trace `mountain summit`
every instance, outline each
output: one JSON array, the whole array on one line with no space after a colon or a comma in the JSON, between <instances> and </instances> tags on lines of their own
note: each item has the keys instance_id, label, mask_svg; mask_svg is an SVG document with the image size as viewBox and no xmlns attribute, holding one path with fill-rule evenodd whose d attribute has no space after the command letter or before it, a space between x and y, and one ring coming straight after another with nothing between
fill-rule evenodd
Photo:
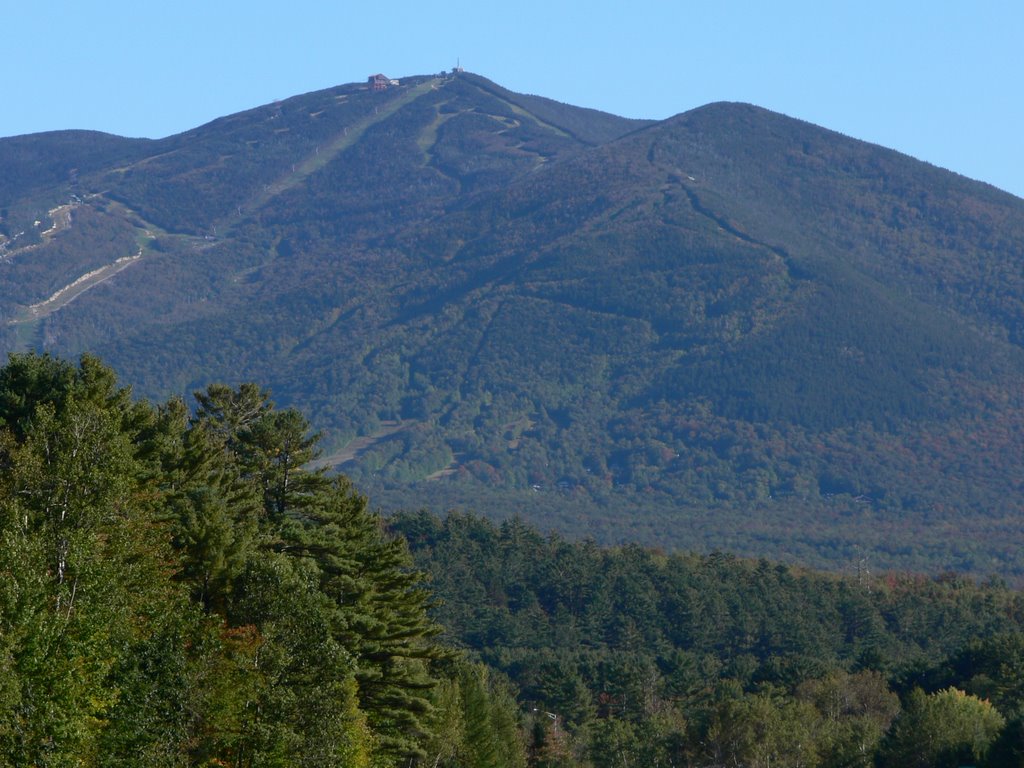
<instances>
[{"instance_id":1,"label":"mountain summit","mask_svg":"<svg viewBox=\"0 0 1024 768\"><path fill-rule=\"evenodd\" d=\"M1024 535L1014 521L1024 509L1024 200L899 154L752 106L719 102L660 122L631 120L508 91L478 75L458 73L345 85L253 109L156 142L69 131L0 139L0 347L99 354L143 395L166 397L219 381L253 380L269 386L279 404L299 407L325 432L326 457L386 506L472 506L497 516L517 512L549 526L598 538L783 556L840 568L850 563L1021 575Z\"/></svg>"}]
</instances>

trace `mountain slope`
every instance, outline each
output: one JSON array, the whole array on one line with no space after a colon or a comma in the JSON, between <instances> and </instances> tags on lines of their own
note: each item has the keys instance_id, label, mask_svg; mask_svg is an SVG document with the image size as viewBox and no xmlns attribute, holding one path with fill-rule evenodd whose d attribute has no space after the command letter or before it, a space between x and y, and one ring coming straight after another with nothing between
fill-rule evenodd
<instances>
[{"instance_id":1,"label":"mountain slope","mask_svg":"<svg viewBox=\"0 0 1024 768\"><path fill-rule=\"evenodd\" d=\"M67 229L42 223L31 251L9 242L0 257L5 347L41 346L65 353L97 351L143 394L163 397L217 380L267 382L280 402L300 406L326 433L330 460L387 505L479 506L497 515L518 511L557 528L596 537L790 557L837 567L868 554L875 564L1020 574L1024 568L1014 516L1021 511L1024 444L1020 383L1024 374L1024 200L872 145L748 105L715 104L657 123L627 120L507 91L477 75L409 78L381 93L352 84L240 113L158 142L117 146L143 155L82 163ZM86 273L100 276L72 301L51 300L55 291ZM55 209L71 191L55 181L31 198ZM16 186L0 189L0 198L23 200Z\"/></svg>"}]
</instances>

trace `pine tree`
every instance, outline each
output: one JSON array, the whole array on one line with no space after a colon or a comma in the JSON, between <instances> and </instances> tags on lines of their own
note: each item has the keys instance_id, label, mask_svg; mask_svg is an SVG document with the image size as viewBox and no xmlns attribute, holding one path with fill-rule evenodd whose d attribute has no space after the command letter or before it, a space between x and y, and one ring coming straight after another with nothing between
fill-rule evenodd
<instances>
[{"instance_id":1,"label":"pine tree","mask_svg":"<svg viewBox=\"0 0 1024 768\"><path fill-rule=\"evenodd\" d=\"M331 637L353 662L360 710L365 714L380 754L393 761L422 754L422 743L429 734L430 692L436 681L428 663L446 654L433 640L440 630L428 616L429 595L422 574L414 570L404 541L386 536L380 519L368 511L366 502L344 478L329 479L323 472L307 468L315 457L317 440L304 416L293 410L274 411L268 393L248 384L234 390L218 385L196 396L200 404L191 429L205 429L244 481L259 489L263 508L257 526L257 561L271 552L289 558L317 581L317 590L331 602ZM228 614L232 624L252 623L264 632L266 618L252 612L257 583L250 580L236 590ZM200 556L194 560L215 566L216 562Z\"/></svg>"},{"instance_id":2,"label":"pine tree","mask_svg":"<svg viewBox=\"0 0 1024 768\"><path fill-rule=\"evenodd\" d=\"M232 455L226 452L208 422L199 422L182 435L181 448L173 474L173 489L167 493L167 512L172 522L173 541L183 564L177 577L190 583L195 597L207 611L223 610L233 582L257 546L258 522L262 512L258 489L244 479Z\"/></svg>"},{"instance_id":3,"label":"pine tree","mask_svg":"<svg viewBox=\"0 0 1024 768\"><path fill-rule=\"evenodd\" d=\"M355 492L347 479L338 477L306 511L310 523L296 532L298 548L315 558L322 574L320 589L334 601L334 634L356 661L360 704L372 729L379 735L381 749L396 758L422 754L421 742L427 737L431 690L435 683L428 662L448 655L434 640L440 629L428 616L430 597L422 574L414 569L404 541L386 536L380 519L368 511L365 498Z\"/></svg>"}]
</instances>

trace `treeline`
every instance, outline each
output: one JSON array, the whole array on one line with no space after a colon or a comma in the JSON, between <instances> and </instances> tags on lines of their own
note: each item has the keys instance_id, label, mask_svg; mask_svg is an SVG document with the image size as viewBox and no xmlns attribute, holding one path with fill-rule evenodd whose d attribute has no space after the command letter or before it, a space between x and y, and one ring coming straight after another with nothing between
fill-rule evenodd
<instances>
[{"instance_id":1,"label":"treeline","mask_svg":"<svg viewBox=\"0 0 1024 768\"><path fill-rule=\"evenodd\" d=\"M313 455L315 439L300 413L273 408L266 392L255 386L212 386L198 394L193 414L177 399L158 406L134 401L109 370L88 356L77 366L46 356L12 356L0 375L0 763L31 766L321 765L356 766L475 765L520 766L526 764L513 697L501 677L444 646L437 638L440 628L428 615L431 596L400 539L389 535L346 480L303 469Z\"/></svg>"},{"instance_id":2,"label":"treeline","mask_svg":"<svg viewBox=\"0 0 1024 768\"><path fill-rule=\"evenodd\" d=\"M430 574L440 603L434 613L456 642L513 679L526 711L535 714L528 740L532 765L587 766L898 766L1019 765L1024 753L1024 599L997 581L979 584L951 574L935 578L858 574L842 577L718 553L705 556L663 553L634 546L608 549L542 534L515 518L498 525L470 515L451 514L444 520L421 513L396 516L390 524L407 538L418 564Z\"/></svg>"}]
</instances>

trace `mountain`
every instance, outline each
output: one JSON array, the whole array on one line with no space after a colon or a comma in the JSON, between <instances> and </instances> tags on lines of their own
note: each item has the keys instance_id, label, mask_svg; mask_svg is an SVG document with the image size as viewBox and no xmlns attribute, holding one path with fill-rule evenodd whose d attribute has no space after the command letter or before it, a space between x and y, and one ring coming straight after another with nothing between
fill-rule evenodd
<instances>
[{"instance_id":1,"label":"mountain","mask_svg":"<svg viewBox=\"0 0 1024 768\"><path fill-rule=\"evenodd\" d=\"M344 85L229 116L183 134L149 142L75 131L0 140L0 348L98 354L142 395L167 398L216 382L257 381L270 387L277 403L301 408L324 433L325 457L386 507L472 507L498 517L516 512L546 527L599 540L767 555L832 567L949 569L1019 578L1024 572L1019 514L1024 511L1024 200L902 155L749 105L717 103L660 122L631 120L511 92L474 74L409 77L378 91L366 84Z\"/></svg>"}]
</instances>

